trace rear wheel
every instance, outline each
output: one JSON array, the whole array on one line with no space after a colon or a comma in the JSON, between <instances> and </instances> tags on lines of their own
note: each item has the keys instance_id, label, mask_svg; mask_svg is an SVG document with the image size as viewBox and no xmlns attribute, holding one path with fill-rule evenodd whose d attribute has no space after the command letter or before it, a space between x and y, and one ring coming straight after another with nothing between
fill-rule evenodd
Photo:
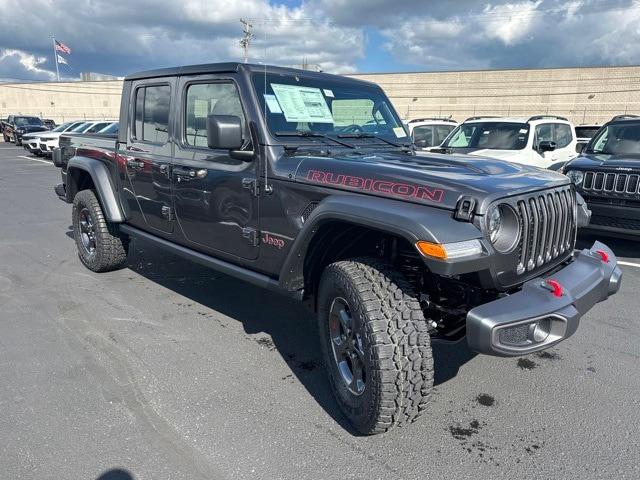
<instances>
[{"instance_id":1,"label":"rear wheel","mask_svg":"<svg viewBox=\"0 0 640 480\"><path fill-rule=\"evenodd\" d=\"M403 276L390 265L370 257L333 263L326 268L322 276L318 299L320 335L324 359L333 393L342 410L357 430L365 435L383 432L395 425L404 425L417 419L427 405L433 383L433 364L429 335L423 313L410 285Z\"/></svg>"},{"instance_id":2,"label":"rear wheel","mask_svg":"<svg viewBox=\"0 0 640 480\"><path fill-rule=\"evenodd\" d=\"M126 265L128 242L126 238L117 232L114 226L106 221L100 204L93 190L83 190L76 194L73 204L72 219L75 239L78 251L78 255L83 264L92 271L99 272L109 271L121 268Z\"/></svg>"}]
</instances>

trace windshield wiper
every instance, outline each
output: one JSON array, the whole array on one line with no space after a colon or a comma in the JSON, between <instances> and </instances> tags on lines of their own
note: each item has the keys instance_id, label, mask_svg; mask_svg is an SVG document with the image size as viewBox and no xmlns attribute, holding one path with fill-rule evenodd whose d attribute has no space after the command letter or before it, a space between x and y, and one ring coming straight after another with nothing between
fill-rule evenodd
<instances>
[{"instance_id":1,"label":"windshield wiper","mask_svg":"<svg viewBox=\"0 0 640 480\"><path fill-rule=\"evenodd\" d=\"M407 148L407 146L402 144L397 143L384 138L380 136L368 133L354 132L356 133L345 133L336 135L340 138L373 138L384 142L390 145L397 147L403 148Z\"/></svg>"},{"instance_id":2,"label":"windshield wiper","mask_svg":"<svg viewBox=\"0 0 640 480\"><path fill-rule=\"evenodd\" d=\"M349 143L341 141L335 138L328 135L310 131L302 130L297 130L293 131L279 131L275 132L275 136L287 136L310 137L325 138L330 140L336 143L353 149L357 148L357 147Z\"/></svg>"}]
</instances>

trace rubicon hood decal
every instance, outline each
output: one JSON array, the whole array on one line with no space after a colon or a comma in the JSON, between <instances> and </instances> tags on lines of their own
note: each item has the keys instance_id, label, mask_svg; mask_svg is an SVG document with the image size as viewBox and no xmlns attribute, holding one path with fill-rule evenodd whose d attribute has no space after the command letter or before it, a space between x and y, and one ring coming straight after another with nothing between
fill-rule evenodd
<instances>
[{"instance_id":1,"label":"rubicon hood decal","mask_svg":"<svg viewBox=\"0 0 640 480\"><path fill-rule=\"evenodd\" d=\"M354 190L363 191L404 198L414 198L420 200L426 200L437 203L441 202L445 193L442 189L400 182L382 180L373 178L368 178L312 169L307 172L306 180L312 183L316 183L343 187Z\"/></svg>"},{"instance_id":2,"label":"rubicon hood decal","mask_svg":"<svg viewBox=\"0 0 640 480\"><path fill-rule=\"evenodd\" d=\"M538 189L554 187L569 184L569 179L558 173L508 162L480 157L432 154L428 155L411 155L389 152L378 152L370 155L347 154L326 156L302 155L294 157L298 162L295 172L295 181L347 191L384 197L453 210L462 196L471 196L477 200L479 212L483 212L487 204L495 198L508 196Z\"/></svg>"}]
</instances>

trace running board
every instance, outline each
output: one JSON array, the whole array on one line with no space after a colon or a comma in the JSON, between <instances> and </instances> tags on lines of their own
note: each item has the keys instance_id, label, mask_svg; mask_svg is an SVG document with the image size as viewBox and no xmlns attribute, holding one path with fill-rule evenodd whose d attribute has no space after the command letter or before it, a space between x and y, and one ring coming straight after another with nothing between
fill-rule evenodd
<instances>
[{"instance_id":1,"label":"running board","mask_svg":"<svg viewBox=\"0 0 640 480\"><path fill-rule=\"evenodd\" d=\"M141 238L145 240L156 244L168 250L177 255L217 271L252 284L298 300L302 300L303 294L302 290L289 291L282 288L277 280L265 275L213 257L183 246L174 243L129 225L124 224L120 224L119 229L124 233L131 236Z\"/></svg>"}]
</instances>

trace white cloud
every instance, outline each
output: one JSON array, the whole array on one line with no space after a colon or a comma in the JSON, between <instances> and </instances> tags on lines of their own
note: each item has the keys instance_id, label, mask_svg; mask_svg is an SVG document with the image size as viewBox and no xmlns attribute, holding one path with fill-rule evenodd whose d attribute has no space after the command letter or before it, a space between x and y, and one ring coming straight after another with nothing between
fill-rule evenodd
<instances>
[{"instance_id":1,"label":"white cloud","mask_svg":"<svg viewBox=\"0 0 640 480\"><path fill-rule=\"evenodd\" d=\"M365 38L362 28L336 25L304 4L296 7L272 4L269 0L187 0L181 3L170 0L99 0L89 1L69 0L32 0L28 9L22 8L20 0L0 0L4 5L0 19L0 44L25 51L31 50L43 53L50 49L51 41L47 35L54 24L56 37L72 48L72 58L82 55L81 63L84 70L105 71L122 74L142 69L184 64L242 60L242 51L239 44L241 33L240 17L250 17L254 25L254 35L250 51L250 60L284 65L317 64L325 71L340 72L355 71L356 62L364 56Z\"/></svg>"},{"instance_id":2,"label":"white cloud","mask_svg":"<svg viewBox=\"0 0 640 480\"><path fill-rule=\"evenodd\" d=\"M51 72L43 67L47 59L43 56L37 56L30 53L15 49L2 49L0 52L0 77L10 79L14 78L17 79L30 78L42 80L54 80L56 76L55 72Z\"/></svg>"},{"instance_id":3,"label":"white cloud","mask_svg":"<svg viewBox=\"0 0 640 480\"><path fill-rule=\"evenodd\" d=\"M530 33L537 19L537 9L543 0L539 0L535 2L509 3L498 5L486 5L482 14L475 20L484 24L484 32L487 38L493 38L501 40L507 46L511 45L527 37Z\"/></svg>"}]
</instances>

